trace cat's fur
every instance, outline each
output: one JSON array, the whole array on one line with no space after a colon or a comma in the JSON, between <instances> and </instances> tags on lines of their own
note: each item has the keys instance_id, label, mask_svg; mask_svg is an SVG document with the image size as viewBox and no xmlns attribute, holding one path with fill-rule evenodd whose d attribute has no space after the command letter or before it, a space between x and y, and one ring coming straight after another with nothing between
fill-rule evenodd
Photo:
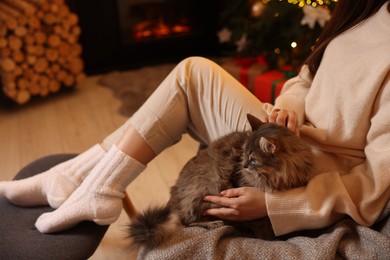
<instances>
[{"instance_id":1,"label":"cat's fur","mask_svg":"<svg viewBox=\"0 0 390 260\"><path fill-rule=\"evenodd\" d=\"M271 192L305 185L309 178L312 165L312 154L310 148L299 138L284 127L271 123L263 123L256 118L248 114L248 119L252 128L252 132L235 132L227 135L211 143L208 148L202 150L184 166L175 185L171 189L171 197L166 206L150 207L145 211L136 215L129 226L129 235L135 245L151 248L158 246L163 240L175 232L179 227L196 225L211 228L220 226L223 221L214 221L208 216L203 216L202 212L207 208L216 207L216 205L202 200L205 195L219 195L222 190L237 187L249 186L256 187L266 192ZM245 223L241 222L227 222L240 228L254 221Z\"/></svg>"}]
</instances>

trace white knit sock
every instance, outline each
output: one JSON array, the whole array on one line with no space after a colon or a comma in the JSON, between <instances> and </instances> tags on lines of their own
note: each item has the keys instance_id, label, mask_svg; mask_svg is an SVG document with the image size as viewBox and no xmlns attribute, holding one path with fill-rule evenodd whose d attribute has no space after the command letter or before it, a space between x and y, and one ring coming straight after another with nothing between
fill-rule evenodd
<instances>
[{"instance_id":1,"label":"white knit sock","mask_svg":"<svg viewBox=\"0 0 390 260\"><path fill-rule=\"evenodd\" d=\"M133 180L145 169L145 166L118 149L114 144L108 152L94 168L84 181L61 206L55 211L41 215L35 224L38 230L43 233L49 233L61 231L69 228L85 220L93 221L101 225L107 225L116 221L120 214L122 209L122 201L126 187Z\"/></svg>"},{"instance_id":2,"label":"white knit sock","mask_svg":"<svg viewBox=\"0 0 390 260\"><path fill-rule=\"evenodd\" d=\"M71 194L80 184L84 179L85 177L105 154L105 152L99 144L97 144L88 150L69 160L59 164L44 172L25 179L10 181L0 182L0 196L19 206L26 206L49 205L54 208L58 208Z\"/></svg>"}]
</instances>

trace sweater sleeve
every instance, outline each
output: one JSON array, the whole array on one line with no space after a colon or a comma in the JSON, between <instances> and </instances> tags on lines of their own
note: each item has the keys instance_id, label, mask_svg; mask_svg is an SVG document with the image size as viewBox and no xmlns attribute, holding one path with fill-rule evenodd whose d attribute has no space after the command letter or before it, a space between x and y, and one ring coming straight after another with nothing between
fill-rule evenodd
<instances>
[{"instance_id":1,"label":"sweater sleeve","mask_svg":"<svg viewBox=\"0 0 390 260\"><path fill-rule=\"evenodd\" d=\"M283 109L296 112L298 116L298 125L300 126L304 123L305 117L305 98L308 91L312 82L312 77L307 66L303 65L301 70L299 74L295 77L288 80L283 87L282 91L279 97L275 100L275 104L273 109Z\"/></svg>"},{"instance_id":2,"label":"sweater sleeve","mask_svg":"<svg viewBox=\"0 0 390 260\"><path fill-rule=\"evenodd\" d=\"M348 172L331 171L318 174L311 180L307 186L286 191L266 195L267 209L275 234L280 235L303 229L313 229L326 227L344 216L348 215L358 223L362 225L369 226L373 224L390 198L390 122L390 78L389 74L376 100L371 120L371 125L368 132L366 145L364 151L366 158ZM327 163L326 159L323 163Z\"/></svg>"}]
</instances>

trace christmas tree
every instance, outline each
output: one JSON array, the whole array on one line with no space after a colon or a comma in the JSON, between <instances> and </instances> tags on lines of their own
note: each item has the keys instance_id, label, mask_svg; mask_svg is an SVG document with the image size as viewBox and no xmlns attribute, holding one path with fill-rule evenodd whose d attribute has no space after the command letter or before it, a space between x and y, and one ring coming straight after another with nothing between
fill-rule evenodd
<instances>
[{"instance_id":1,"label":"christmas tree","mask_svg":"<svg viewBox=\"0 0 390 260\"><path fill-rule=\"evenodd\" d=\"M226 54L244 57L255 57L261 55L265 56L270 66L276 68L287 63L294 66L300 66L309 55L323 27L329 19L333 8L338 0L229 0L225 0L225 5L220 17L220 30L218 34L222 49Z\"/></svg>"}]
</instances>

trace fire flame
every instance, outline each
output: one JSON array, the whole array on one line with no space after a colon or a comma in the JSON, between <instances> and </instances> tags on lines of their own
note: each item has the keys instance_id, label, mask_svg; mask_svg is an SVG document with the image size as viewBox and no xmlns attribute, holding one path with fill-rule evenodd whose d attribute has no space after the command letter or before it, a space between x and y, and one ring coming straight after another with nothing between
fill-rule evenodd
<instances>
[{"instance_id":1,"label":"fire flame","mask_svg":"<svg viewBox=\"0 0 390 260\"><path fill-rule=\"evenodd\" d=\"M158 21L147 20L137 23L134 27L134 40L140 40L150 38L161 38L173 35L189 33L191 29L187 24L186 26L186 21L176 24L169 25L162 19L158 19Z\"/></svg>"}]
</instances>

